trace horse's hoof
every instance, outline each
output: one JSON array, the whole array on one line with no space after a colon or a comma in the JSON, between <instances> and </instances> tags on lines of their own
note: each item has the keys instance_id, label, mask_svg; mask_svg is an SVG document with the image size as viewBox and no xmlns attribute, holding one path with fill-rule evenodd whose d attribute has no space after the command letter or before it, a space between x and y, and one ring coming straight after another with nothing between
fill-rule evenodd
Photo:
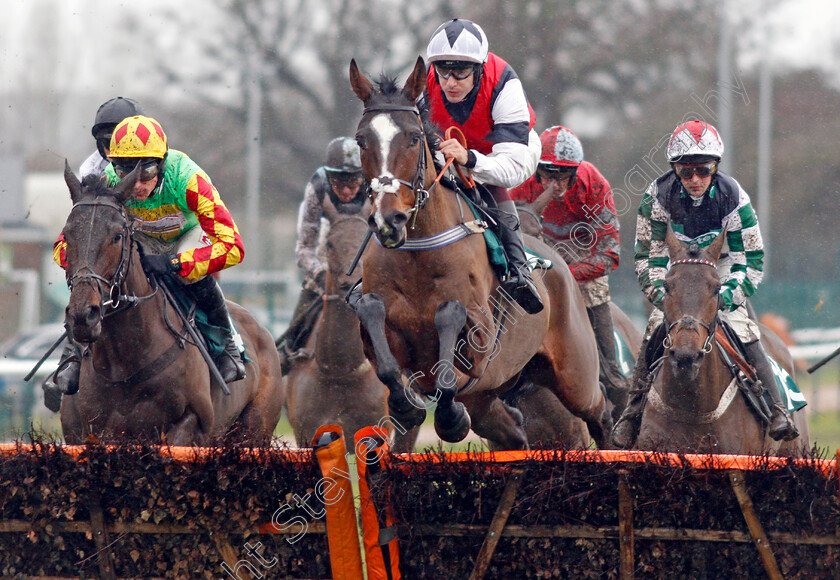
<instances>
[{"instance_id":1,"label":"horse's hoof","mask_svg":"<svg viewBox=\"0 0 840 580\"><path fill-rule=\"evenodd\" d=\"M392 418L402 427L407 430L420 425L425 421L426 415L426 411L425 406L421 398L412 391L389 395L388 400L389 411Z\"/></svg>"},{"instance_id":2,"label":"horse's hoof","mask_svg":"<svg viewBox=\"0 0 840 580\"><path fill-rule=\"evenodd\" d=\"M461 441L466 438L471 428L471 420L469 414L463 404L459 402L454 402L449 407L438 407L435 413L435 429L438 436L443 440L450 443L456 443Z\"/></svg>"}]
</instances>

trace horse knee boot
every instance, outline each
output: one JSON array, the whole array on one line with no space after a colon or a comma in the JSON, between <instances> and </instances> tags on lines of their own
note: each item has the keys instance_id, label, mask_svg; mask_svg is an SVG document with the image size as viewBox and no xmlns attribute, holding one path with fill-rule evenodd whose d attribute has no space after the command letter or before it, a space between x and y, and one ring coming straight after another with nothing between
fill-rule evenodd
<instances>
[{"instance_id":1,"label":"horse knee boot","mask_svg":"<svg viewBox=\"0 0 840 580\"><path fill-rule=\"evenodd\" d=\"M188 286L199 307L207 316L208 323L224 330L225 342L224 352L215 356L214 360L219 371L226 384L245 378L245 366L233 338L232 324L224 296L220 288L212 276L207 276L200 281Z\"/></svg>"},{"instance_id":2,"label":"horse knee boot","mask_svg":"<svg viewBox=\"0 0 840 580\"><path fill-rule=\"evenodd\" d=\"M508 278L502 282L502 287L528 314L536 314L543 310L544 306L540 295L530 275L521 232L518 215L513 201L508 200L498 203L499 236L508 260L509 270Z\"/></svg>"},{"instance_id":3,"label":"horse knee boot","mask_svg":"<svg viewBox=\"0 0 840 580\"><path fill-rule=\"evenodd\" d=\"M789 441L799 436L799 432L781 399L781 395L777 386L774 374L766 353L759 340L745 345L746 353L750 363L755 368L757 377L765 388L772 402L769 430L770 437L777 441L784 440Z\"/></svg>"},{"instance_id":4,"label":"horse knee boot","mask_svg":"<svg viewBox=\"0 0 840 580\"><path fill-rule=\"evenodd\" d=\"M628 385L618 364L613 321L609 302L587 309L597 343L605 378L605 385L608 397L612 403L620 412L627 406L628 393Z\"/></svg>"},{"instance_id":5,"label":"horse knee boot","mask_svg":"<svg viewBox=\"0 0 840 580\"><path fill-rule=\"evenodd\" d=\"M647 399L648 393L651 387L651 376L646 353L649 340L644 340L641 346L639 356L636 363L632 380L632 386L628 403L614 427L611 438L612 444L619 449L629 449L635 442L639 432L642 416Z\"/></svg>"},{"instance_id":6,"label":"horse knee boot","mask_svg":"<svg viewBox=\"0 0 840 580\"><path fill-rule=\"evenodd\" d=\"M42 385L44 392L44 402L48 409L54 412L59 412L62 394L73 395L78 392L81 360L79 350L69 339L61 354L57 370L46 378Z\"/></svg>"}]
</instances>

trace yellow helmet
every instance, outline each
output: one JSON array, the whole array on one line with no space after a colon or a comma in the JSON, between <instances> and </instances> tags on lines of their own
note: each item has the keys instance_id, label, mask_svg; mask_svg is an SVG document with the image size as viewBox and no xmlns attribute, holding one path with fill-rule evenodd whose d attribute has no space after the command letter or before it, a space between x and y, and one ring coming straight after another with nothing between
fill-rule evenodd
<instances>
[{"instance_id":1,"label":"yellow helmet","mask_svg":"<svg viewBox=\"0 0 840 580\"><path fill-rule=\"evenodd\" d=\"M139 115L123 119L115 128L112 134L110 146L110 158L133 157L148 157L163 158L167 151L167 138L160 124L154 118Z\"/></svg>"}]
</instances>

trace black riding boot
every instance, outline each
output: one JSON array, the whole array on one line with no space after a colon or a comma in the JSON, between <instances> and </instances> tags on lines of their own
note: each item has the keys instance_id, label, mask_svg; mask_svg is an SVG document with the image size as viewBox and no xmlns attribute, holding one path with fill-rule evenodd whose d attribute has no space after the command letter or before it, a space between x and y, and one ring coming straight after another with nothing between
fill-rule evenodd
<instances>
[{"instance_id":1,"label":"black riding boot","mask_svg":"<svg viewBox=\"0 0 840 580\"><path fill-rule=\"evenodd\" d=\"M647 399L648 393L651 387L651 381L647 349L650 340L644 340L641 346L634 370L629 400L621 416L614 426L611 438L612 445L620 449L629 449L635 442L639 432L641 419Z\"/></svg>"},{"instance_id":2,"label":"black riding boot","mask_svg":"<svg viewBox=\"0 0 840 580\"><path fill-rule=\"evenodd\" d=\"M81 359L79 349L68 337L67 342L61 354L57 370L48 376L42 384L45 406L54 413L59 411L63 394L72 395L78 393Z\"/></svg>"},{"instance_id":3,"label":"black riding boot","mask_svg":"<svg viewBox=\"0 0 840 580\"><path fill-rule=\"evenodd\" d=\"M233 340L232 325L224 296L215 279L211 276L207 276L201 280L187 287L196 301L198 306L207 316L208 323L225 330L225 345L224 352L214 357L216 365L223 379L227 384L245 378L245 367L237 347Z\"/></svg>"},{"instance_id":4,"label":"black riding boot","mask_svg":"<svg viewBox=\"0 0 840 580\"><path fill-rule=\"evenodd\" d=\"M609 302L587 309L598 346L605 377L605 385L608 397L616 409L622 412L627 404L628 394L628 385L618 364L613 321Z\"/></svg>"},{"instance_id":5,"label":"black riding boot","mask_svg":"<svg viewBox=\"0 0 840 580\"><path fill-rule=\"evenodd\" d=\"M500 241L503 246L508 260L509 270L508 278L502 282L502 287L528 314L536 314L543 310L544 306L540 295L531 277L527 263L517 211L513 201L503 201L498 204L499 211L498 216Z\"/></svg>"},{"instance_id":6,"label":"black riding boot","mask_svg":"<svg viewBox=\"0 0 840 580\"><path fill-rule=\"evenodd\" d=\"M784 440L789 441L798 437L799 433L790 415L781 399L781 395L777 386L772 367L759 340L745 345L748 362L755 368L757 377L767 391L772 401L771 414L769 429L769 436L776 441Z\"/></svg>"}]
</instances>

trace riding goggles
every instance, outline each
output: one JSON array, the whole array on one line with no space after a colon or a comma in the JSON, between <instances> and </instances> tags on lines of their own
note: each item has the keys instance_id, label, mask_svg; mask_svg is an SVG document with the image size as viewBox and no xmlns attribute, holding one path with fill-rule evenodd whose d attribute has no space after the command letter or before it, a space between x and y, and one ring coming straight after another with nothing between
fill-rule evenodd
<instances>
[{"instance_id":1,"label":"riding goggles","mask_svg":"<svg viewBox=\"0 0 840 580\"><path fill-rule=\"evenodd\" d=\"M475 71L474 67L449 67L445 65L434 64L436 72L441 79L448 80L451 76L460 81L469 78Z\"/></svg>"},{"instance_id":2,"label":"riding goggles","mask_svg":"<svg viewBox=\"0 0 840 580\"><path fill-rule=\"evenodd\" d=\"M339 191L344 188L356 189L362 185L364 179L362 173L328 173L328 179L332 188L337 191Z\"/></svg>"},{"instance_id":3,"label":"riding goggles","mask_svg":"<svg viewBox=\"0 0 840 580\"><path fill-rule=\"evenodd\" d=\"M573 168L560 168L552 166L538 165L537 172L541 180L552 181L550 180L563 181L571 177L573 173Z\"/></svg>"},{"instance_id":4,"label":"riding goggles","mask_svg":"<svg viewBox=\"0 0 840 580\"><path fill-rule=\"evenodd\" d=\"M716 172L717 168L717 161L713 161L702 165L697 165L687 166L679 164L675 164L674 169L678 176L683 179L690 179L695 174L702 178L708 177Z\"/></svg>"},{"instance_id":5,"label":"riding goggles","mask_svg":"<svg viewBox=\"0 0 840 580\"><path fill-rule=\"evenodd\" d=\"M120 158L111 160L116 174L121 180L139 165L138 181L145 182L150 181L159 175L161 165L160 160L155 159L143 161L139 161L131 158Z\"/></svg>"},{"instance_id":6,"label":"riding goggles","mask_svg":"<svg viewBox=\"0 0 840 580\"><path fill-rule=\"evenodd\" d=\"M96 139L97 148L101 151L107 152L110 150L111 134L98 136Z\"/></svg>"}]
</instances>

